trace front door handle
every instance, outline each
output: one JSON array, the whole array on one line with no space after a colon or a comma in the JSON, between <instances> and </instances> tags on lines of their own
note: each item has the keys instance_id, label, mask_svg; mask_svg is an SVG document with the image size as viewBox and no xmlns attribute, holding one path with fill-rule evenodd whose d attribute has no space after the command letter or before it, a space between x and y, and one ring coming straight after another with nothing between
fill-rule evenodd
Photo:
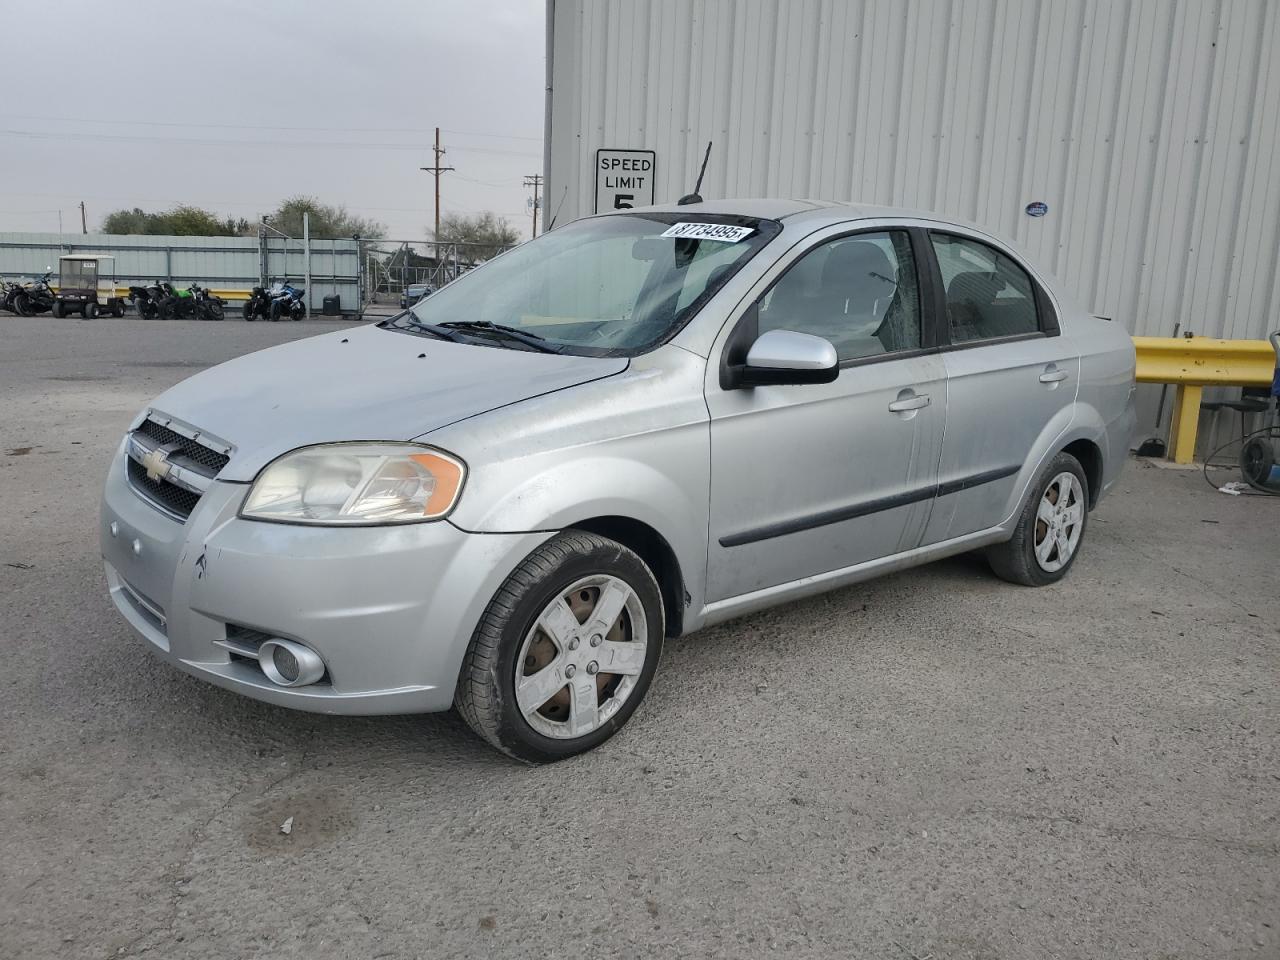
<instances>
[{"instance_id":1,"label":"front door handle","mask_svg":"<svg viewBox=\"0 0 1280 960\"><path fill-rule=\"evenodd\" d=\"M932 401L928 395L915 395L908 398L896 400L888 405L888 410L895 413L911 411L921 409L930 405Z\"/></svg>"},{"instance_id":2,"label":"front door handle","mask_svg":"<svg viewBox=\"0 0 1280 960\"><path fill-rule=\"evenodd\" d=\"M1039 382L1046 384L1050 384L1060 382L1068 378L1068 371L1053 368L1045 371L1039 377Z\"/></svg>"}]
</instances>

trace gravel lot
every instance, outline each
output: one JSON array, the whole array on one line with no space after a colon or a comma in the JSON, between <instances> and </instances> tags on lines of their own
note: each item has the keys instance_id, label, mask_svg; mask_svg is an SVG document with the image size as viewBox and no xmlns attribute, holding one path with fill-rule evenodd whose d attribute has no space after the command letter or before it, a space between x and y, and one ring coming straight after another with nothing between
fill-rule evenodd
<instances>
[{"instance_id":1,"label":"gravel lot","mask_svg":"<svg viewBox=\"0 0 1280 960\"><path fill-rule=\"evenodd\" d=\"M649 699L623 734L592 754L548 768L519 767L485 748L453 715L336 720L262 705L190 679L151 657L108 603L96 542L97 500L108 459L130 417L156 393L199 368L271 344L335 328L333 323L271 324L0 319L0 655L0 957L526 957L1177 958L1280 957L1280 501L1217 495L1195 474L1130 463L1120 489L1098 510L1073 575L1053 589L1029 590L996 582L979 559L959 558L727 624L670 644Z\"/></svg>"}]
</instances>

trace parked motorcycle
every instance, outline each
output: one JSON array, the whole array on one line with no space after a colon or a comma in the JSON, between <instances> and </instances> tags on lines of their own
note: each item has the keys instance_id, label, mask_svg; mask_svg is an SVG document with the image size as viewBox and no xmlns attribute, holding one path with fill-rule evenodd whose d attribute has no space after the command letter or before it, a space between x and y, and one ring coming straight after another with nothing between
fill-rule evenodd
<instances>
[{"instance_id":1,"label":"parked motorcycle","mask_svg":"<svg viewBox=\"0 0 1280 960\"><path fill-rule=\"evenodd\" d=\"M161 287L164 294L159 303L159 318L167 320L176 319L222 320L224 316L224 304L221 299L210 294L208 290L193 282L186 290L175 289L171 284L161 283Z\"/></svg>"},{"instance_id":2,"label":"parked motorcycle","mask_svg":"<svg viewBox=\"0 0 1280 960\"><path fill-rule=\"evenodd\" d=\"M208 289L193 283L190 288L191 295L194 302L194 315L197 320L220 321L224 319L224 303L222 299L211 294Z\"/></svg>"},{"instance_id":3,"label":"parked motorcycle","mask_svg":"<svg viewBox=\"0 0 1280 960\"><path fill-rule=\"evenodd\" d=\"M13 300L22 288L21 283L14 281L0 281L0 311L16 312L13 307Z\"/></svg>"},{"instance_id":4,"label":"parked motorcycle","mask_svg":"<svg viewBox=\"0 0 1280 960\"><path fill-rule=\"evenodd\" d=\"M274 322L283 318L297 321L302 319L306 314L306 308L303 300L305 289L297 288L287 283L282 283L272 287L272 296L270 308L270 319Z\"/></svg>"},{"instance_id":5,"label":"parked motorcycle","mask_svg":"<svg viewBox=\"0 0 1280 960\"><path fill-rule=\"evenodd\" d=\"M155 284L130 286L127 298L133 305L140 319L155 319L159 316L161 299L166 295L159 283Z\"/></svg>"},{"instance_id":6,"label":"parked motorcycle","mask_svg":"<svg viewBox=\"0 0 1280 960\"><path fill-rule=\"evenodd\" d=\"M258 318L266 320L270 314L271 299L264 288L260 286L254 286L250 296L243 306L244 319L250 322Z\"/></svg>"},{"instance_id":7,"label":"parked motorcycle","mask_svg":"<svg viewBox=\"0 0 1280 960\"><path fill-rule=\"evenodd\" d=\"M51 273L47 273L42 277L29 284L23 286L12 296L12 310L19 315L27 317L51 311L54 305L55 297L49 283Z\"/></svg>"}]
</instances>

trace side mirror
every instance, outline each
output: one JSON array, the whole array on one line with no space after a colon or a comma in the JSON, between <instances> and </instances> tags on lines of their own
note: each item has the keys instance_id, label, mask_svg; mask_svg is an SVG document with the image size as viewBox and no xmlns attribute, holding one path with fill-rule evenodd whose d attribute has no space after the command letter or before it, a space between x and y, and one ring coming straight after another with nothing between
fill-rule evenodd
<instances>
[{"instance_id":1,"label":"side mirror","mask_svg":"<svg viewBox=\"0 0 1280 960\"><path fill-rule=\"evenodd\" d=\"M736 386L828 383L837 379L839 372L838 352L829 341L817 336L786 330L770 330L759 336L750 347L744 364L735 370Z\"/></svg>"}]
</instances>

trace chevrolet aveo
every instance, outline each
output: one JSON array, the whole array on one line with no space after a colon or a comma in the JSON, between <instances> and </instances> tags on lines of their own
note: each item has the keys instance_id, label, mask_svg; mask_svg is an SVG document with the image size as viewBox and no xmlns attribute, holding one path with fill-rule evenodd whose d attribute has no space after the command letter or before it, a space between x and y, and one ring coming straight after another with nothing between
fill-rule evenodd
<instances>
[{"instance_id":1,"label":"chevrolet aveo","mask_svg":"<svg viewBox=\"0 0 1280 960\"><path fill-rule=\"evenodd\" d=\"M200 373L164 393L137 417L111 464L102 507L101 540L110 595L121 614L155 652L194 676L272 704L345 715L457 710L483 739L510 755L536 763L595 747L621 729L652 684L664 640L752 611L963 551L984 549L997 576L1024 585L1055 583L1077 559L1091 509L1118 478L1134 422L1134 348L1122 328L1082 312L1027 261L991 235L920 213L808 201L715 201L613 213L572 223L508 252L391 319L265 350Z\"/></svg>"}]
</instances>

